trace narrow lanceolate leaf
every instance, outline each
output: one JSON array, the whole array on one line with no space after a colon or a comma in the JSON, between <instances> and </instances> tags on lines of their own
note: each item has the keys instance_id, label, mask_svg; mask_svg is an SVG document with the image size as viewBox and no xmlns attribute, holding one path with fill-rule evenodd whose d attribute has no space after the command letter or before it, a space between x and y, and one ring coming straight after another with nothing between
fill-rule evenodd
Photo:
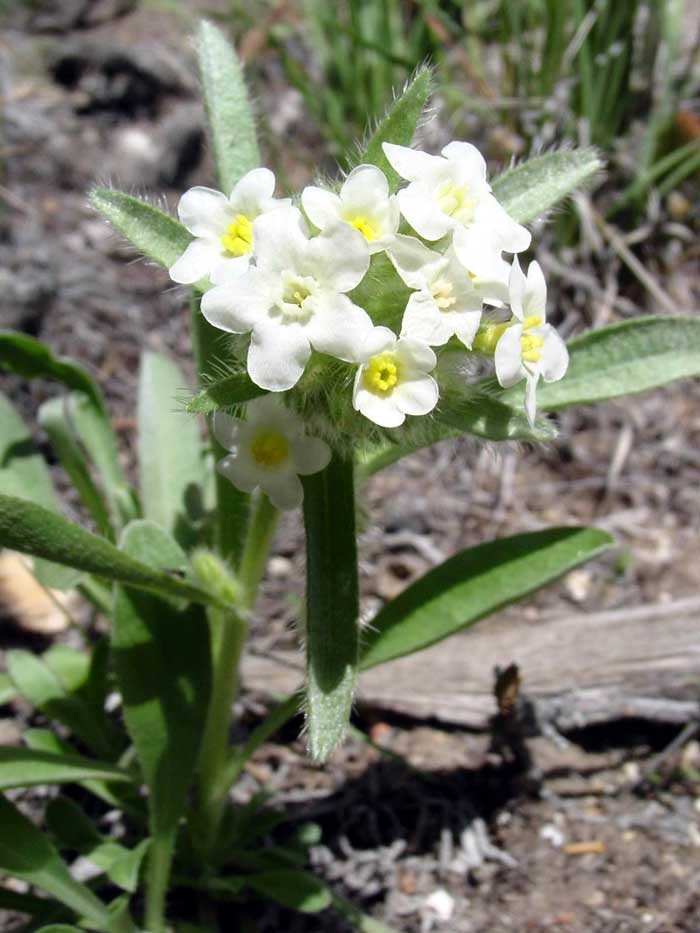
<instances>
[{"instance_id":1,"label":"narrow lanceolate leaf","mask_svg":"<svg viewBox=\"0 0 700 933\"><path fill-rule=\"evenodd\" d=\"M214 604L218 601L210 594L172 574L154 570L121 551L105 539L91 533L45 508L25 500L0 493L0 547L7 547L70 567L143 589L157 592L172 598L181 598ZM183 572L179 566L168 569L177 573Z\"/></svg>"},{"instance_id":2,"label":"narrow lanceolate leaf","mask_svg":"<svg viewBox=\"0 0 700 933\"><path fill-rule=\"evenodd\" d=\"M178 221L146 202L116 190L96 187L90 194L90 201L93 207L109 221L113 227L131 243L139 252L166 267L170 267L182 254L191 240L191 235Z\"/></svg>"},{"instance_id":3,"label":"narrow lanceolate leaf","mask_svg":"<svg viewBox=\"0 0 700 933\"><path fill-rule=\"evenodd\" d=\"M317 761L326 759L344 735L349 719L358 661L358 619L359 615L354 492L352 463L334 456L326 470L304 478L304 516L307 555L306 636L307 665L306 710L310 753Z\"/></svg>"},{"instance_id":4,"label":"narrow lanceolate leaf","mask_svg":"<svg viewBox=\"0 0 700 933\"><path fill-rule=\"evenodd\" d=\"M87 370L72 360L54 355L51 349L44 343L28 335L12 331L0 331L0 370L8 370L26 379L43 378L56 380L69 388L84 393L98 410L105 411L104 399L99 387Z\"/></svg>"},{"instance_id":5,"label":"narrow lanceolate leaf","mask_svg":"<svg viewBox=\"0 0 700 933\"><path fill-rule=\"evenodd\" d=\"M35 785L77 783L87 780L101 780L128 782L132 779L129 774L108 764L80 757L48 753L20 747L0 747L0 790Z\"/></svg>"},{"instance_id":6,"label":"narrow lanceolate leaf","mask_svg":"<svg viewBox=\"0 0 700 933\"><path fill-rule=\"evenodd\" d=\"M211 685L211 659L206 616L202 606L192 606L180 612L162 600L127 587L116 587L112 642L114 666L122 698L126 725L136 750L147 786L151 833L154 838L151 859L151 885L158 888L158 900L164 897L169 864L179 821L183 812L205 724ZM150 564L155 573L184 557L177 544L165 531L147 522L132 522L123 532L122 547L133 559Z\"/></svg>"},{"instance_id":7,"label":"narrow lanceolate leaf","mask_svg":"<svg viewBox=\"0 0 700 933\"><path fill-rule=\"evenodd\" d=\"M596 529L570 527L549 529L496 540L460 552L426 574L381 609L363 632L361 667L365 669L420 650L473 624L486 616L531 593L582 563L600 554L614 543L609 535Z\"/></svg>"},{"instance_id":8,"label":"narrow lanceolate leaf","mask_svg":"<svg viewBox=\"0 0 700 933\"><path fill-rule=\"evenodd\" d=\"M330 892L324 883L313 875L304 871L282 869L249 875L246 879L246 884L259 894L293 910L304 913L317 913L328 907L332 900Z\"/></svg>"},{"instance_id":9,"label":"narrow lanceolate leaf","mask_svg":"<svg viewBox=\"0 0 700 933\"><path fill-rule=\"evenodd\" d=\"M493 193L513 218L520 223L529 223L545 213L588 181L603 168L603 164L594 148L570 151L552 152L531 159L506 171L492 181Z\"/></svg>"},{"instance_id":10,"label":"narrow lanceolate leaf","mask_svg":"<svg viewBox=\"0 0 700 933\"><path fill-rule=\"evenodd\" d=\"M221 409L230 408L265 394L267 391L256 385L246 373L237 373L225 377L209 384L192 397L186 406L186 412L193 413L208 414Z\"/></svg>"},{"instance_id":11,"label":"narrow lanceolate leaf","mask_svg":"<svg viewBox=\"0 0 700 933\"><path fill-rule=\"evenodd\" d=\"M232 47L218 28L205 20L200 26L197 41L199 65L205 104L209 125L211 144L219 179L224 192L228 195L238 180L247 172L260 165L260 159L252 110L248 96L241 65Z\"/></svg>"},{"instance_id":12,"label":"narrow lanceolate leaf","mask_svg":"<svg viewBox=\"0 0 700 933\"><path fill-rule=\"evenodd\" d=\"M58 513L59 506L47 466L42 456L35 449L30 432L8 399L0 392L0 489L3 493L36 503L46 509ZM69 589L78 582L80 575L71 570L44 560L35 560L33 569L34 574L42 585L59 589Z\"/></svg>"},{"instance_id":13,"label":"narrow lanceolate leaf","mask_svg":"<svg viewBox=\"0 0 700 933\"><path fill-rule=\"evenodd\" d=\"M401 178L390 165L383 152L382 143L387 142L407 146L411 144L418 122L426 106L431 88L431 70L424 66L418 69L414 77L406 86L402 94L397 97L365 145L360 155L356 160L356 164L369 163L376 165L383 171L389 182L390 190L395 190L401 182Z\"/></svg>"},{"instance_id":14,"label":"narrow lanceolate leaf","mask_svg":"<svg viewBox=\"0 0 700 933\"><path fill-rule=\"evenodd\" d=\"M534 427L530 425L522 407L514 408L487 395L476 394L469 396L459 397L452 393L441 400L435 414L435 420L453 430L454 434L470 434L495 441L510 440L520 440L541 441L550 440L556 436L556 427L542 418L537 418Z\"/></svg>"},{"instance_id":15,"label":"narrow lanceolate leaf","mask_svg":"<svg viewBox=\"0 0 700 933\"><path fill-rule=\"evenodd\" d=\"M664 385L675 380L700 375L700 318L670 316L639 318L592 331L569 342L570 363L566 375L559 383L539 384L537 397L538 408L552 411L578 404L584 404L636 393Z\"/></svg>"},{"instance_id":16,"label":"narrow lanceolate leaf","mask_svg":"<svg viewBox=\"0 0 700 933\"><path fill-rule=\"evenodd\" d=\"M0 794L0 825L2 829L0 836L0 869L11 876L28 882L48 893L100 930L108 930L109 918L107 908L87 887L73 878L69 870L45 835L11 803Z\"/></svg>"},{"instance_id":17,"label":"narrow lanceolate leaf","mask_svg":"<svg viewBox=\"0 0 700 933\"><path fill-rule=\"evenodd\" d=\"M204 477L204 454L198 420L180 409L177 399L187 389L184 374L175 363L161 354L147 352L142 355L138 394L138 450L139 482L143 516L175 535L179 542L186 546L193 538L192 526L197 517L197 509L201 507L201 487Z\"/></svg>"}]
</instances>

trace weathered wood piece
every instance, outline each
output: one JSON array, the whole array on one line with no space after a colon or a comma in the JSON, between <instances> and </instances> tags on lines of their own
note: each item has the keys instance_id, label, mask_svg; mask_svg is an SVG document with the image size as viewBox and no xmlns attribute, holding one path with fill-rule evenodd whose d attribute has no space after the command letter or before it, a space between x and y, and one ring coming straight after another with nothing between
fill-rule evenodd
<instances>
[{"instance_id":1,"label":"weathered wood piece","mask_svg":"<svg viewBox=\"0 0 700 933\"><path fill-rule=\"evenodd\" d=\"M568 616L544 616L534 622L524 617L521 611L511 609L421 653L391 662L361 675L357 700L358 704L424 719L431 719L479 730L485 729L496 709L493 694L493 670L516 661L523 677L523 690L536 702L539 717L562 732L627 717L638 717L658 722L683 723L700 714L700 595L665 603ZM293 691L300 684L300 656L287 651L270 657L247 656L242 667L245 689L268 697Z\"/></svg>"}]
</instances>

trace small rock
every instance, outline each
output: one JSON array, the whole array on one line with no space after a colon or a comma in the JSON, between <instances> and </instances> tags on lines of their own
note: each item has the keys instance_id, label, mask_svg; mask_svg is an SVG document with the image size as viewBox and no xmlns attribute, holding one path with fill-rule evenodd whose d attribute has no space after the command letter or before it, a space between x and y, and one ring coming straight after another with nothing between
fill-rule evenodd
<instances>
[{"instance_id":1,"label":"small rock","mask_svg":"<svg viewBox=\"0 0 700 933\"><path fill-rule=\"evenodd\" d=\"M565 843L565 835L559 828L552 823L546 823L540 829L539 834L540 838L549 842L554 848L559 848Z\"/></svg>"},{"instance_id":2,"label":"small rock","mask_svg":"<svg viewBox=\"0 0 700 933\"><path fill-rule=\"evenodd\" d=\"M455 903L454 899L448 892L443 889L437 889L428 896L425 901L425 906L434 912L439 920L443 922L449 921L454 913Z\"/></svg>"},{"instance_id":3,"label":"small rock","mask_svg":"<svg viewBox=\"0 0 700 933\"><path fill-rule=\"evenodd\" d=\"M43 634L51 634L65 630L69 624L68 616L60 607L67 604L68 594L52 590L51 596L36 580L28 567L28 559L14 551L5 551L0 554L0 598L8 614L22 629Z\"/></svg>"},{"instance_id":4,"label":"small rock","mask_svg":"<svg viewBox=\"0 0 700 933\"><path fill-rule=\"evenodd\" d=\"M581 569L569 572L565 579L565 585L570 598L575 602L580 603L585 602L589 594L592 580L589 571Z\"/></svg>"}]
</instances>

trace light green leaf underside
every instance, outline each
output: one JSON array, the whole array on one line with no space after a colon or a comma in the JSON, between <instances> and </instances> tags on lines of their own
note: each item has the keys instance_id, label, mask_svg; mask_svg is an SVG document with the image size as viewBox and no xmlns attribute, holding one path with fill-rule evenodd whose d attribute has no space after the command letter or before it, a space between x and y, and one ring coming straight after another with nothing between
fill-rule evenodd
<instances>
[{"instance_id":1,"label":"light green leaf underside","mask_svg":"<svg viewBox=\"0 0 700 933\"><path fill-rule=\"evenodd\" d=\"M528 595L569 570L605 551L613 542L609 535L596 529L580 528L555 528L496 540L462 551L430 571L382 608L364 630L361 652L361 670L420 650L461 630L503 607Z\"/></svg>"},{"instance_id":2,"label":"light green leaf underside","mask_svg":"<svg viewBox=\"0 0 700 933\"><path fill-rule=\"evenodd\" d=\"M212 382L203 388L189 400L186 406L186 412L191 413L209 414L220 409L230 408L253 399L262 395L267 394L267 390L262 389L253 382L246 373L237 373Z\"/></svg>"},{"instance_id":3,"label":"light green leaf underside","mask_svg":"<svg viewBox=\"0 0 700 933\"><path fill-rule=\"evenodd\" d=\"M530 159L504 172L492 181L493 193L514 220L526 224L541 216L592 178L604 166L595 149L580 149L572 151L553 152Z\"/></svg>"},{"instance_id":4,"label":"light green leaf underside","mask_svg":"<svg viewBox=\"0 0 700 933\"><path fill-rule=\"evenodd\" d=\"M201 80L210 133L210 140L219 179L223 191L228 196L236 183L244 174L260 165L260 156L257 143L254 119L241 66L233 49L220 30L209 22L203 21L200 25L197 40L197 47Z\"/></svg>"},{"instance_id":5,"label":"light green leaf underside","mask_svg":"<svg viewBox=\"0 0 700 933\"><path fill-rule=\"evenodd\" d=\"M141 253L167 268L173 265L186 249L192 238L184 226L173 218L144 201L116 190L96 187L90 194L90 203L121 234Z\"/></svg>"}]
</instances>

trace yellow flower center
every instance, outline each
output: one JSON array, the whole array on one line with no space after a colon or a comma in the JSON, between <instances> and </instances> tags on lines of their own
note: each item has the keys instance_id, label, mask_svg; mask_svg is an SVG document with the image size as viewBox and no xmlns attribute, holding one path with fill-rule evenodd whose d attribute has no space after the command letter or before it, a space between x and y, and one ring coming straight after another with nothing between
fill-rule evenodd
<instances>
[{"instance_id":1,"label":"yellow flower center","mask_svg":"<svg viewBox=\"0 0 700 933\"><path fill-rule=\"evenodd\" d=\"M288 458L289 452L289 443L286 437L280 432L268 429L258 432L253 439L250 448L251 455L256 464L261 467L269 468L278 466Z\"/></svg>"},{"instance_id":2,"label":"yellow flower center","mask_svg":"<svg viewBox=\"0 0 700 933\"><path fill-rule=\"evenodd\" d=\"M252 247L252 224L248 217L242 214L237 214L234 219L228 225L225 232L221 235L221 242L227 253L235 257L239 257L249 252Z\"/></svg>"},{"instance_id":3,"label":"yellow flower center","mask_svg":"<svg viewBox=\"0 0 700 933\"><path fill-rule=\"evenodd\" d=\"M451 179L446 179L435 189L435 199L438 206L445 214L462 222L467 222L472 218L476 204L472 196L468 185L458 185Z\"/></svg>"},{"instance_id":4,"label":"yellow flower center","mask_svg":"<svg viewBox=\"0 0 700 933\"><path fill-rule=\"evenodd\" d=\"M308 277L295 276L291 275L284 278L282 299L285 303L295 305L300 308L305 300L312 294L312 280Z\"/></svg>"},{"instance_id":5,"label":"yellow flower center","mask_svg":"<svg viewBox=\"0 0 700 933\"><path fill-rule=\"evenodd\" d=\"M363 375L363 384L366 389L378 395L387 395L395 387L399 380L399 366L395 354L391 352L384 352L370 358Z\"/></svg>"},{"instance_id":6,"label":"yellow flower center","mask_svg":"<svg viewBox=\"0 0 700 933\"><path fill-rule=\"evenodd\" d=\"M454 295L452 283L444 279L440 279L433 285L432 294L434 300L439 309L446 310L452 307L456 304L456 299Z\"/></svg>"},{"instance_id":7,"label":"yellow flower center","mask_svg":"<svg viewBox=\"0 0 700 933\"><path fill-rule=\"evenodd\" d=\"M347 222L361 233L369 243L377 239L377 230L373 223L364 215L354 215L346 217Z\"/></svg>"}]
</instances>

